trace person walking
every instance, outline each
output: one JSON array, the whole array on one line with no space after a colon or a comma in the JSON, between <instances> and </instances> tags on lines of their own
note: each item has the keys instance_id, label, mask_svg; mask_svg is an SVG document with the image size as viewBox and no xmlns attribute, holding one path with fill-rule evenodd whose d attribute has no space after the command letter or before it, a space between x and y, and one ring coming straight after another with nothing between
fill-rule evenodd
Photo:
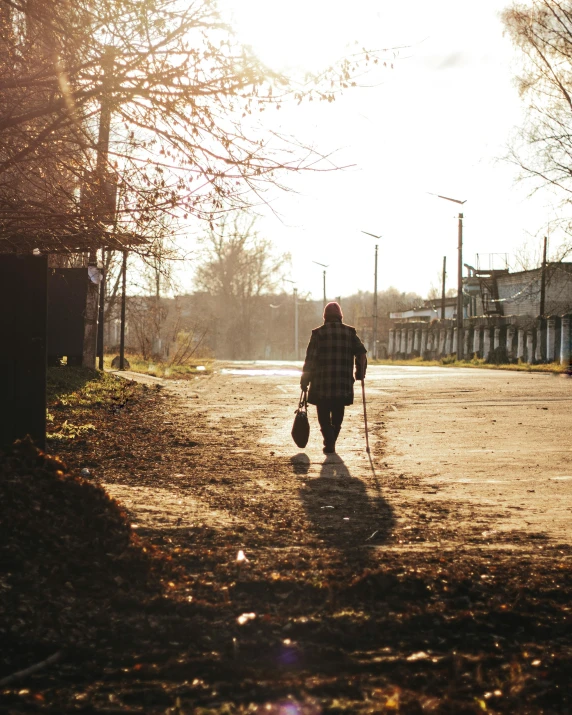
<instances>
[{"instance_id":1,"label":"person walking","mask_svg":"<svg viewBox=\"0 0 572 715\"><path fill-rule=\"evenodd\" d=\"M353 386L355 380L363 380L367 366L366 349L353 327L343 323L343 315L340 305L336 302L330 302L325 307L323 316L325 324L313 330L307 349L301 379L301 389L305 391L309 388L308 403L316 405L318 419L323 437L325 454L335 453L335 446L344 418L345 406L353 404L354 396Z\"/></svg>"}]
</instances>

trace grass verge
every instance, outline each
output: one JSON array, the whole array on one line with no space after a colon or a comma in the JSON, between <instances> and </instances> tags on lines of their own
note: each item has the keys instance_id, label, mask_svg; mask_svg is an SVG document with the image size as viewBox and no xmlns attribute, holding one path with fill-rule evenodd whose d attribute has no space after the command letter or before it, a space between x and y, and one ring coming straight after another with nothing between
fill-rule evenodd
<instances>
[{"instance_id":1,"label":"grass verge","mask_svg":"<svg viewBox=\"0 0 572 715\"><path fill-rule=\"evenodd\" d=\"M532 372L537 372L557 374L565 373L569 370L568 366L557 363L538 364L522 363L522 362L511 364L491 364L480 358L473 358L470 360L458 360L455 358L446 357L439 360L424 360L421 358L403 359L393 360L389 359L381 360L371 360L369 364L382 365L411 366L432 367L457 367L487 369Z\"/></svg>"},{"instance_id":2,"label":"grass verge","mask_svg":"<svg viewBox=\"0 0 572 715\"><path fill-rule=\"evenodd\" d=\"M193 377L212 373L212 359L198 359L192 363L175 365L165 361L144 359L142 356L135 354L127 354L125 356L129 363L129 370L139 373L169 379L189 379ZM106 355L104 359L104 365L105 369L111 369L111 364L112 360L115 355Z\"/></svg>"},{"instance_id":3,"label":"grass verge","mask_svg":"<svg viewBox=\"0 0 572 715\"><path fill-rule=\"evenodd\" d=\"M112 404L113 400L121 396L125 384L112 375L87 368L62 366L63 367L50 367L47 371L47 399L48 405L55 403L68 406Z\"/></svg>"},{"instance_id":4,"label":"grass verge","mask_svg":"<svg viewBox=\"0 0 572 715\"><path fill-rule=\"evenodd\" d=\"M52 447L59 443L85 438L89 432L96 432L101 422L105 422L111 415L118 414L125 406L130 405L143 393L145 387L117 377L111 374L85 368L64 366L47 368L47 419L48 425L47 438Z\"/></svg>"}]
</instances>

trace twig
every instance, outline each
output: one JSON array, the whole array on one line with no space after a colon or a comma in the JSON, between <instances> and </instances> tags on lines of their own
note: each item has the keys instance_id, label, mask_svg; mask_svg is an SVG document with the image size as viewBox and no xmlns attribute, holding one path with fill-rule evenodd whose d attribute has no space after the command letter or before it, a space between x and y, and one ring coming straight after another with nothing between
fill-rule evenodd
<instances>
[{"instance_id":1,"label":"twig","mask_svg":"<svg viewBox=\"0 0 572 715\"><path fill-rule=\"evenodd\" d=\"M16 672L0 680L0 687L7 685L18 679L34 673L58 661L63 656L63 651L60 650L46 659L27 668Z\"/></svg>"}]
</instances>

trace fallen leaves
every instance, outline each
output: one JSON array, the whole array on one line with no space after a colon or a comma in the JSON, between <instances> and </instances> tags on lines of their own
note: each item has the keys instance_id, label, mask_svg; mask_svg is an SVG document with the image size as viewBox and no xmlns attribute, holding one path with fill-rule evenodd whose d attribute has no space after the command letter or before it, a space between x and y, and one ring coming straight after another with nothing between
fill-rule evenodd
<instances>
[{"instance_id":1,"label":"fallen leaves","mask_svg":"<svg viewBox=\"0 0 572 715\"><path fill-rule=\"evenodd\" d=\"M435 547L406 550L394 548L400 540L423 538L441 522L455 528L454 515L428 507L389 528L383 504L371 503L359 480L346 478L342 492L337 481L307 476L303 495L297 465L271 455L257 441L266 417L249 408L249 430L243 429L244 414L226 416L224 429L213 430L207 413L192 405L180 420L174 417L177 399L146 388L109 385L118 399L111 400L97 387L97 406L91 410L80 386L56 408L51 429L59 430L64 422L96 426L82 437L57 442L72 471L61 460L36 453L4 456L0 482L0 553L10 569L0 572L0 620L3 675L41 660L63 644L73 656L10 692L10 711L27 713L43 707L56 711L183 713L400 713L564 712L572 707L568 676L572 667L569 595L572 585L569 547L545 545L545 551L511 552L508 533L501 548L481 548L484 528L475 523L476 546L447 550ZM163 522L152 530L143 509L133 511L138 529L96 483L102 473L108 481L153 495ZM185 501L200 505L200 513L182 511ZM88 480L73 474L89 463ZM230 449L240 438L241 452ZM172 562L156 548L169 551Z\"/></svg>"}]
</instances>

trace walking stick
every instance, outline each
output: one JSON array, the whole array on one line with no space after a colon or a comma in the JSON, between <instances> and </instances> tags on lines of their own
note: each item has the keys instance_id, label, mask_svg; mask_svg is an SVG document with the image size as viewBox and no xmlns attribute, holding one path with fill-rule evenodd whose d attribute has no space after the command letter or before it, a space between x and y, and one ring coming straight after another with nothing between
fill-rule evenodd
<instances>
[{"instance_id":1,"label":"walking stick","mask_svg":"<svg viewBox=\"0 0 572 715\"><path fill-rule=\"evenodd\" d=\"M370 451L368 433L367 419L366 404L365 389L364 380L363 377L361 381L362 389L363 404L364 418L365 427L366 445L366 451L369 455Z\"/></svg>"}]
</instances>

